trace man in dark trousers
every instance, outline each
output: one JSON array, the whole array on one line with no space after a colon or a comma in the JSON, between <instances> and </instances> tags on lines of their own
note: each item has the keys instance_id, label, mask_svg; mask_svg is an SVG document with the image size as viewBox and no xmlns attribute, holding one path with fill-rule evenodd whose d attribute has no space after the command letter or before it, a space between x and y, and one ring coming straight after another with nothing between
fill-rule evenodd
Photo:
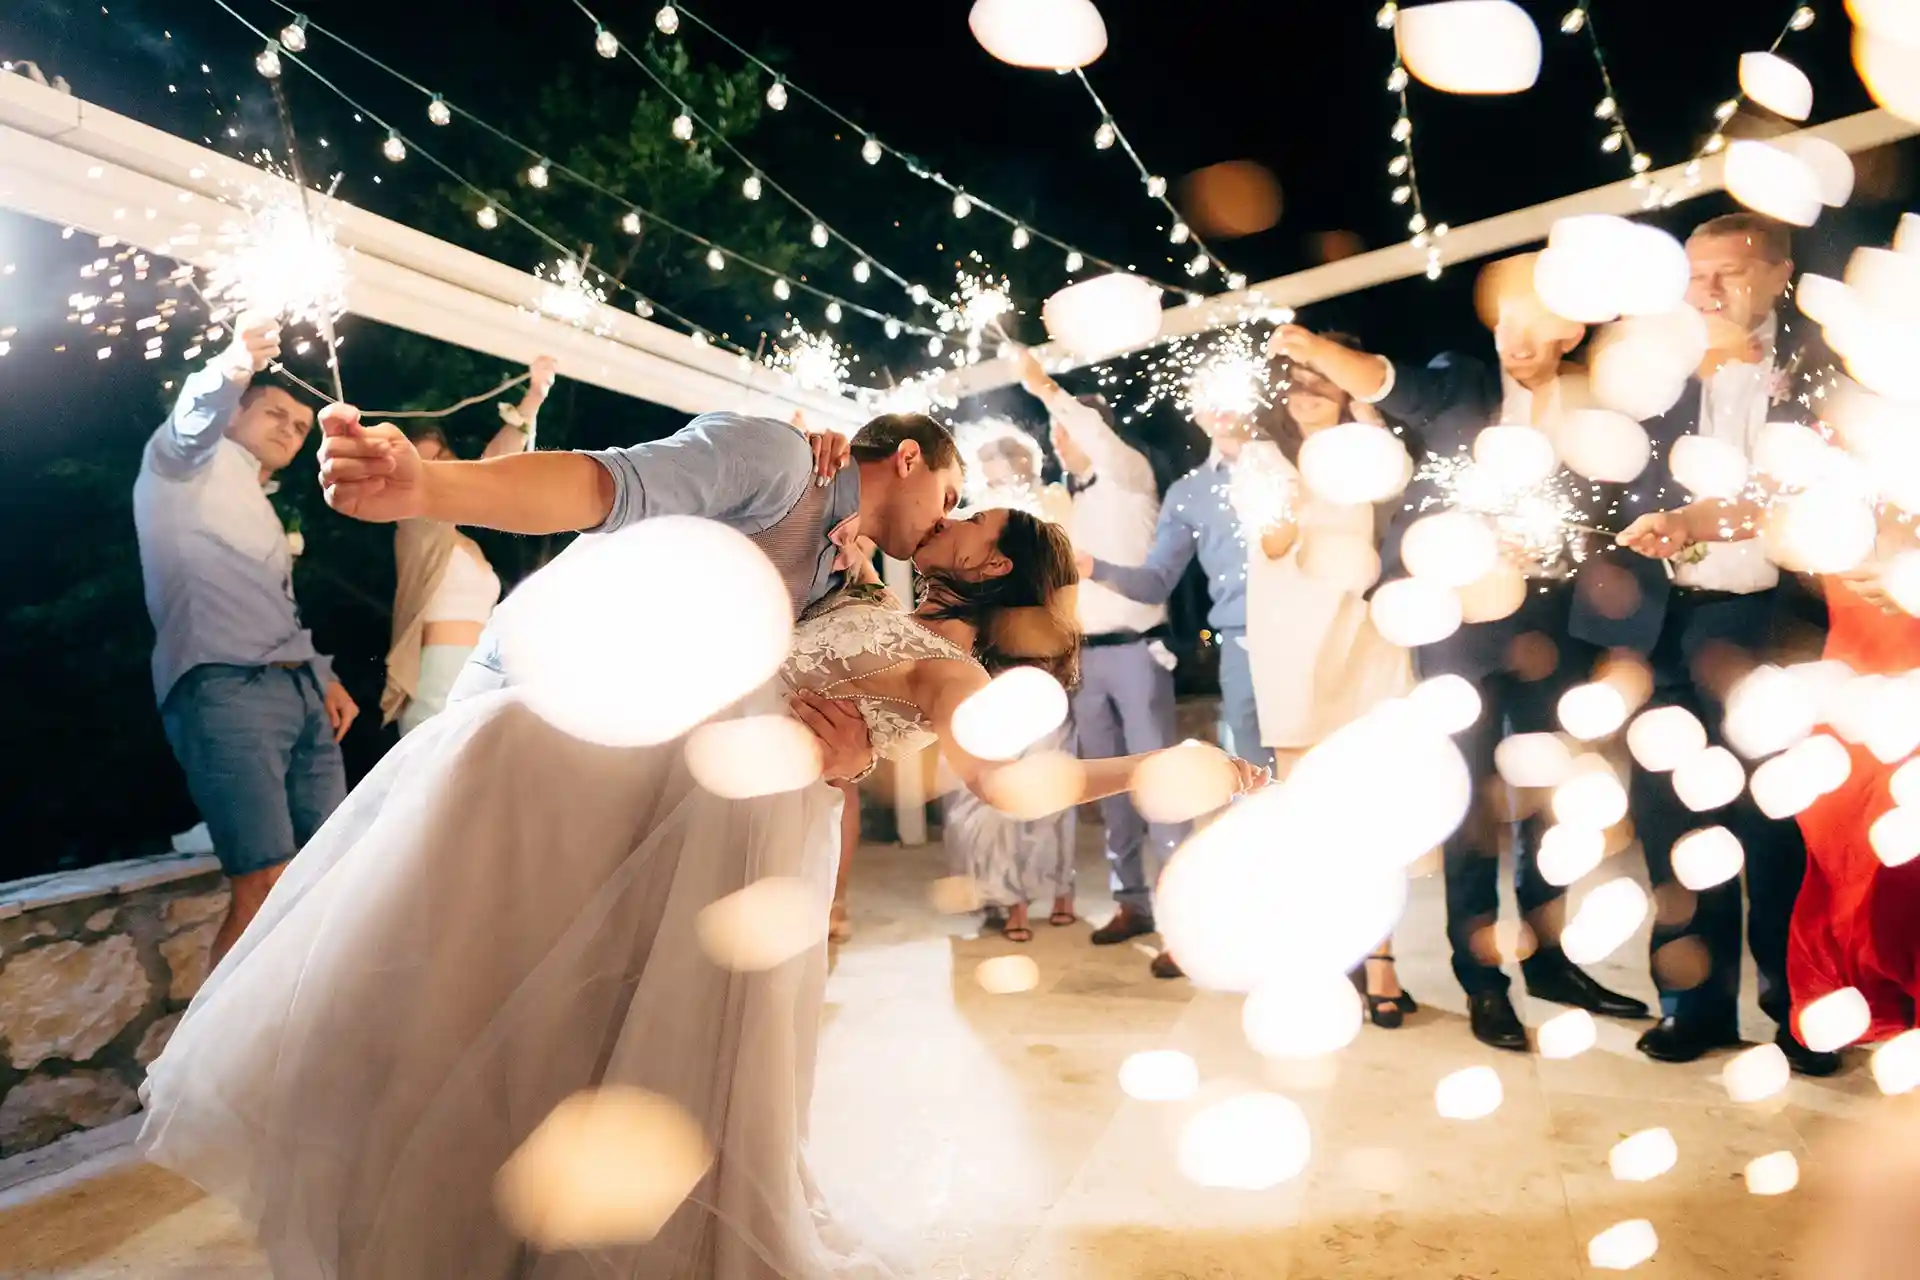
<instances>
[{"instance_id":1,"label":"man in dark trousers","mask_svg":"<svg viewBox=\"0 0 1920 1280\"><path fill-rule=\"evenodd\" d=\"M1567 589L1564 580L1534 575L1518 608L1501 617L1467 622L1449 637L1415 651L1416 668L1423 679L1451 673L1470 681L1479 692L1483 709L1475 724L1455 737L1471 773L1477 805L1442 848L1453 971L1469 998L1470 1027L1480 1041L1497 1048L1525 1051L1529 1044L1492 941L1498 913L1498 832L1509 792L1494 766L1495 749L1505 736L1552 731L1558 694L1585 676L1591 652L1566 637ZM1416 462L1471 454L1475 437L1490 424L1548 422L1559 405L1561 358L1584 338L1584 330L1547 313L1531 295L1531 259L1499 264L1498 279L1524 282L1500 304L1496 327L1497 369L1461 353L1445 352L1422 368L1346 349L1291 325L1276 331L1269 350L1318 368L1344 391L1405 426ZM1534 861L1543 820L1529 820L1513 842L1518 903L1538 946L1520 965L1531 996L1617 1017L1645 1017L1647 1005L1605 988L1568 959L1557 944L1563 888L1545 882ZM1399 553L1406 530L1423 513L1443 507L1445 498L1428 480L1415 479L1381 544L1382 582L1405 576Z\"/></svg>"},{"instance_id":2,"label":"man in dark trousers","mask_svg":"<svg viewBox=\"0 0 1920 1280\"><path fill-rule=\"evenodd\" d=\"M1653 669L1652 707L1683 706L1702 722L1712 743L1721 745L1726 693L1739 674L1774 650L1794 622L1824 622L1824 607L1769 561L1761 541L1708 542L1718 504L1692 503L1667 467L1672 444L1688 434L1723 441L1752 461L1761 431L1769 421L1812 421L1833 363L1783 302L1794 271L1787 228L1745 212L1709 220L1694 231L1686 246L1692 272L1687 301L1708 321L1711 349L1673 408L1647 423L1653 459L1622 495L1622 510L1643 512L1624 533L1625 547L1583 573L1569 623L1575 635L1598 646L1639 652ZM1748 900L1748 939L1757 970L1760 1006L1779 1025L1775 1040L1797 1072L1823 1077L1839 1069L1839 1055L1808 1050L1791 1033L1786 961L1789 923L1807 858L1797 821L1767 818L1746 791L1724 808L1696 813L1681 801L1670 778L1635 765L1631 789L1632 813L1658 903L1650 948L1664 1016L1639 1042L1640 1051L1658 1062L1685 1062L1738 1043L1737 1006L1742 958L1742 883ZM1672 861L1673 846L1691 829L1719 824L1734 833L1745 852L1745 874L1695 893L1677 882Z\"/></svg>"}]
</instances>

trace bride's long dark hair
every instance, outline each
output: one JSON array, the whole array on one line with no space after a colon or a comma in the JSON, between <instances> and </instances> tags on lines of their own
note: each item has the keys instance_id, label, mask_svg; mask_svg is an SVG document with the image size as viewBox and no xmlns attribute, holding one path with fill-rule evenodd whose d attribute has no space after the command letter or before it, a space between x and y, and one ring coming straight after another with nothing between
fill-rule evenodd
<instances>
[{"instance_id":1,"label":"bride's long dark hair","mask_svg":"<svg viewBox=\"0 0 1920 1280\"><path fill-rule=\"evenodd\" d=\"M1072 547L1063 528L1019 510L1009 509L996 548L1011 563L1007 574L971 580L940 569L924 575L920 587L923 617L964 622L976 630L975 656L992 675L1022 664L1046 670L1070 690L1078 682L1080 639L1075 603L1078 576Z\"/></svg>"}]
</instances>

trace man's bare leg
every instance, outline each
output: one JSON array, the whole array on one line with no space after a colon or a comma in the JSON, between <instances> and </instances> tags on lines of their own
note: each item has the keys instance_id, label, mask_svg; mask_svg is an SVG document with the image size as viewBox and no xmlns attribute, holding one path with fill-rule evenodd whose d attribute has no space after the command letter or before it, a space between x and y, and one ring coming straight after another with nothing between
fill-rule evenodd
<instances>
[{"instance_id":1,"label":"man's bare leg","mask_svg":"<svg viewBox=\"0 0 1920 1280\"><path fill-rule=\"evenodd\" d=\"M213 942L210 965L217 966L245 932L279 879L287 864L281 863L256 872L246 873L230 879L231 900L228 913Z\"/></svg>"}]
</instances>

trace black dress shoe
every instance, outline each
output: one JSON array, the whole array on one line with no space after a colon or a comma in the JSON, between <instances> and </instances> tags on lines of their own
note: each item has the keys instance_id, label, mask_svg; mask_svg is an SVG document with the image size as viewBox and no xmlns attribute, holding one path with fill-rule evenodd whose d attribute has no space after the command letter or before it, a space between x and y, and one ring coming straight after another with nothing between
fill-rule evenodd
<instances>
[{"instance_id":1,"label":"black dress shoe","mask_svg":"<svg viewBox=\"0 0 1920 1280\"><path fill-rule=\"evenodd\" d=\"M1650 1011L1644 1002L1610 990L1569 961L1562 959L1555 963L1529 970L1523 965L1523 974L1527 991L1534 998L1584 1009L1601 1015L1623 1018L1646 1018Z\"/></svg>"},{"instance_id":2,"label":"black dress shoe","mask_svg":"<svg viewBox=\"0 0 1920 1280\"><path fill-rule=\"evenodd\" d=\"M1505 1050L1524 1052L1529 1048L1526 1031L1505 991L1492 991L1469 996L1470 1027L1475 1038L1492 1047Z\"/></svg>"},{"instance_id":3,"label":"black dress shoe","mask_svg":"<svg viewBox=\"0 0 1920 1280\"><path fill-rule=\"evenodd\" d=\"M1666 1016L1639 1038L1637 1049L1652 1060L1668 1063L1688 1063L1696 1060L1712 1050L1737 1046L1740 1042L1737 1032L1730 1028L1717 1029L1671 1016Z\"/></svg>"},{"instance_id":4,"label":"black dress shoe","mask_svg":"<svg viewBox=\"0 0 1920 1280\"><path fill-rule=\"evenodd\" d=\"M1777 1031L1775 1042L1786 1057L1793 1072L1805 1076L1818 1078L1834 1075L1841 1069L1843 1062L1840 1053L1815 1051L1800 1043L1783 1025Z\"/></svg>"},{"instance_id":5,"label":"black dress shoe","mask_svg":"<svg viewBox=\"0 0 1920 1280\"><path fill-rule=\"evenodd\" d=\"M1155 932L1155 924L1152 916L1122 905L1108 922L1091 932L1090 941L1096 946L1109 946L1125 942L1137 937Z\"/></svg>"}]
</instances>

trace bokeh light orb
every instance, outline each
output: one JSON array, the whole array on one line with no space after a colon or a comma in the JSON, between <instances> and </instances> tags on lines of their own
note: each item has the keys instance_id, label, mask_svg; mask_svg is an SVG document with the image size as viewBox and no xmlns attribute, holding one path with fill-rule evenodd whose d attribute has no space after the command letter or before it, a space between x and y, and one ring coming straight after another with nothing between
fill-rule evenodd
<instances>
[{"instance_id":1,"label":"bokeh light orb","mask_svg":"<svg viewBox=\"0 0 1920 1280\"><path fill-rule=\"evenodd\" d=\"M1299 468L1304 483L1317 496L1336 505L1362 505L1385 501L1403 490L1411 475L1411 459L1404 445L1390 430L1373 424L1345 423L1313 433L1300 445Z\"/></svg>"},{"instance_id":2,"label":"bokeh light orb","mask_svg":"<svg viewBox=\"0 0 1920 1280\"><path fill-rule=\"evenodd\" d=\"M1438 1082L1434 1096L1436 1111L1444 1118L1456 1120L1477 1120L1493 1114L1504 1101L1504 1090L1499 1075L1489 1066L1473 1066L1453 1072Z\"/></svg>"},{"instance_id":3,"label":"bokeh light orb","mask_svg":"<svg viewBox=\"0 0 1920 1280\"><path fill-rule=\"evenodd\" d=\"M1068 712L1068 695L1055 676L1035 666L1016 666L993 678L986 686L965 699L954 711L952 721L954 739L963 750L982 760L1009 761L1065 723Z\"/></svg>"},{"instance_id":4,"label":"bokeh light orb","mask_svg":"<svg viewBox=\"0 0 1920 1280\"><path fill-rule=\"evenodd\" d=\"M1279 181L1269 168L1253 160L1220 162L1192 172L1181 183L1180 206L1190 227L1206 239L1222 241L1257 234L1275 226L1282 217L1283 197Z\"/></svg>"},{"instance_id":5,"label":"bokeh light orb","mask_svg":"<svg viewBox=\"0 0 1920 1280\"><path fill-rule=\"evenodd\" d=\"M1442 0L1398 10L1397 29L1402 57L1409 72L1424 83L1443 92L1478 95L1519 93L1531 87L1539 76L1542 54L1540 32L1527 12L1509 0Z\"/></svg>"},{"instance_id":6,"label":"bokeh light orb","mask_svg":"<svg viewBox=\"0 0 1920 1280\"><path fill-rule=\"evenodd\" d=\"M1375 591L1370 607L1370 617L1381 636L1391 643L1406 648L1414 648L1443 640L1458 630L1463 621L1462 605L1457 594L1449 586L1414 576L1385 584Z\"/></svg>"},{"instance_id":7,"label":"bokeh light orb","mask_svg":"<svg viewBox=\"0 0 1920 1280\"><path fill-rule=\"evenodd\" d=\"M1290 1180L1305 1169L1312 1151L1311 1130L1302 1110L1289 1099L1274 1093L1254 1092L1231 1098L1200 1111L1185 1124L1178 1139L1176 1162L1181 1174L1196 1185L1229 1190L1262 1191Z\"/></svg>"},{"instance_id":8,"label":"bokeh light orb","mask_svg":"<svg viewBox=\"0 0 1920 1280\"><path fill-rule=\"evenodd\" d=\"M1107 48L1108 33L1099 11L1090 0L975 0L969 14L969 27L980 44L993 57L1018 67L1054 70L1083 67L1098 59Z\"/></svg>"},{"instance_id":9,"label":"bokeh light orb","mask_svg":"<svg viewBox=\"0 0 1920 1280\"><path fill-rule=\"evenodd\" d=\"M1159 332L1162 319L1160 287L1133 275L1111 273L1067 286L1049 297L1043 305L1043 321L1052 339L1083 358L1096 358L1130 350L1149 343Z\"/></svg>"},{"instance_id":10,"label":"bokeh light orb","mask_svg":"<svg viewBox=\"0 0 1920 1280\"><path fill-rule=\"evenodd\" d=\"M1198 1091L1200 1079L1197 1065L1192 1057L1176 1050L1153 1050L1134 1053L1124 1060L1119 1071L1119 1085L1126 1095L1140 1101L1157 1102L1178 1101L1191 1097Z\"/></svg>"},{"instance_id":11,"label":"bokeh light orb","mask_svg":"<svg viewBox=\"0 0 1920 1280\"><path fill-rule=\"evenodd\" d=\"M1323 971L1283 975L1255 989L1244 1001L1241 1026L1251 1048L1265 1057L1285 1059L1311 1059L1336 1052L1352 1042L1360 1032L1363 1013L1360 996L1343 973Z\"/></svg>"}]
</instances>

